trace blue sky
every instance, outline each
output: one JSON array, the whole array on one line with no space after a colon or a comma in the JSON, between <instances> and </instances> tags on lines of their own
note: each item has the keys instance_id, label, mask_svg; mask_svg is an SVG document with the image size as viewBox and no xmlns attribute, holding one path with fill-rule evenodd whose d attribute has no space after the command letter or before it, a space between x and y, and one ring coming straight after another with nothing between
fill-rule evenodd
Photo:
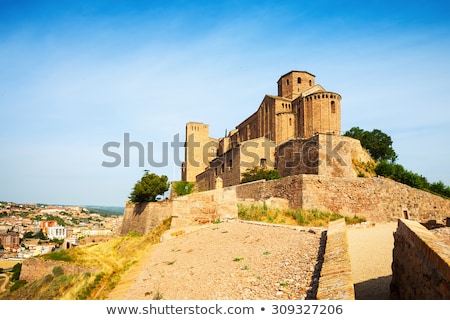
<instances>
[{"instance_id":1,"label":"blue sky","mask_svg":"<svg viewBox=\"0 0 450 320\"><path fill-rule=\"evenodd\" d=\"M139 167L136 154L131 150L131 166L104 167L101 162L113 160L102 152L104 144L110 142L123 143L126 132L134 142L153 142L156 162L163 142L171 142L177 133L183 141L186 121L209 123L211 136L220 138L257 109L265 94L277 94L276 83L280 76L292 70L304 70L316 75L316 83L342 96L342 131L358 126L366 130L379 129L392 136L400 164L434 182L440 180L450 186L450 149L447 144L450 134L450 4L440 1L364 1L146 1L0 1L0 200L88 205L124 205L134 184L142 175L144 168L179 181L180 169L174 164L172 150L169 148L169 164L163 168Z\"/></svg>"}]
</instances>

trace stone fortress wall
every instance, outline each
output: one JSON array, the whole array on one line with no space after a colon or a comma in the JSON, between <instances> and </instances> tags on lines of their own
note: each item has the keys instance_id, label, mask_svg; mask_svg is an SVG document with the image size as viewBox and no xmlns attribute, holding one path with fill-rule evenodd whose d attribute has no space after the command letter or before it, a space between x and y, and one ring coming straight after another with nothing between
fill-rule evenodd
<instances>
[{"instance_id":1,"label":"stone fortress wall","mask_svg":"<svg viewBox=\"0 0 450 320\"><path fill-rule=\"evenodd\" d=\"M143 204L126 204L122 227L122 235L132 230L145 235L166 218L172 217L172 227L199 225L216 221L237 218L237 204L267 204L275 199L284 200L287 207L294 209L317 209L337 213L351 217L355 215L366 218L368 222L378 222L393 221L404 218L420 222L425 222L433 220L444 225L450 211L450 200L441 197L382 177L368 178L339 178L326 176L302 174L269 181L262 180L244 184L187 195L163 202Z\"/></svg>"},{"instance_id":2,"label":"stone fortress wall","mask_svg":"<svg viewBox=\"0 0 450 320\"><path fill-rule=\"evenodd\" d=\"M438 238L422 225L419 222L403 219L398 220L398 227L394 235L394 240L393 263L392 267L393 273L391 284L391 299L422 300L450 300L450 254L449 247L442 240Z\"/></svg>"}]
</instances>

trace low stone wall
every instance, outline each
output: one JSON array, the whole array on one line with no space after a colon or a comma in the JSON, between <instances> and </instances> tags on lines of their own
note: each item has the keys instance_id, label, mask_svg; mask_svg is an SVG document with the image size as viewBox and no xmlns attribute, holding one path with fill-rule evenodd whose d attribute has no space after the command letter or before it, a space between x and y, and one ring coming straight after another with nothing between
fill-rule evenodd
<instances>
[{"instance_id":1,"label":"low stone wall","mask_svg":"<svg viewBox=\"0 0 450 320\"><path fill-rule=\"evenodd\" d=\"M327 238L323 264L322 265L317 293L317 300L354 300L355 296L350 257L348 249L347 227L343 218L329 223L327 233Z\"/></svg>"},{"instance_id":2,"label":"low stone wall","mask_svg":"<svg viewBox=\"0 0 450 320\"><path fill-rule=\"evenodd\" d=\"M188 226L193 226L220 221L237 218L238 214L236 191L234 187L226 188L191 194L173 199L173 207L171 228L178 228Z\"/></svg>"},{"instance_id":3,"label":"low stone wall","mask_svg":"<svg viewBox=\"0 0 450 320\"><path fill-rule=\"evenodd\" d=\"M302 197L303 175L297 175L295 176L291 176L280 179L267 181L263 180L237 185L233 187L236 189L236 194L238 201L242 202L243 201L250 202L250 200L263 202L271 198L280 198L288 200L291 208L302 208Z\"/></svg>"},{"instance_id":4,"label":"low stone wall","mask_svg":"<svg viewBox=\"0 0 450 320\"><path fill-rule=\"evenodd\" d=\"M189 226L196 226L221 220L233 219L238 217L236 190L232 187L196 193L175 198L170 201L156 202L133 204L126 204L121 230L122 235L132 231L142 234L146 234L152 231L166 219L172 217L171 228L177 228Z\"/></svg>"},{"instance_id":5,"label":"low stone wall","mask_svg":"<svg viewBox=\"0 0 450 320\"><path fill-rule=\"evenodd\" d=\"M126 203L121 230L121 234L124 235L132 231L141 234L147 234L157 227L164 220L172 216L173 208L173 203L170 201L161 202L139 203L138 204Z\"/></svg>"},{"instance_id":6,"label":"low stone wall","mask_svg":"<svg viewBox=\"0 0 450 320\"><path fill-rule=\"evenodd\" d=\"M97 268L92 268L84 267L60 261L47 261L36 258L32 258L30 259L26 259L23 261L20 276L20 280L24 280L29 283L40 279L47 275L52 274L53 268L59 266L61 267L65 274L80 274L84 272L95 272Z\"/></svg>"},{"instance_id":7,"label":"low stone wall","mask_svg":"<svg viewBox=\"0 0 450 320\"><path fill-rule=\"evenodd\" d=\"M391 299L420 300L431 300L450 299L450 254L449 247L433 234L418 222L402 219L398 220L398 227L394 235L393 266L392 264L393 273L391 285Z\"/></svg>"}]
</instances>

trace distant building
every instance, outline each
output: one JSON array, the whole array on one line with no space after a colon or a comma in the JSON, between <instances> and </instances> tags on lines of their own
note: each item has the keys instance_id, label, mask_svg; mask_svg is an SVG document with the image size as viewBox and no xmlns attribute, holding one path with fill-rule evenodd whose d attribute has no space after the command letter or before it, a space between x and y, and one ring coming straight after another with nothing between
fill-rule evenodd
<instances>
[{"instance_id":1,"label":"distant building","mask_svg":"<svg viewBox=\"0 0 450 320\"><path fill-rule=\"evenodd\" d=\"M58 226L58 222L55 220L43 220L41 221L40 222L40 228L46 235L48 231L49 226L50 227L53 227Z\"/></svg>"},{"instance_id":2,"label":"distant building","mask_svg":"<svg viewBox=\"0 0 450 320\"><path fill-rule=\"evenodd\" d=\"M13 232L0 232L0 245L2 245L5 250L10 251L14 251L19 248L20 248L20 237L19 233Z\"/></svg>"},{"instance_id":3,"label":"distant building","mask_svg":"<svg viewBox=\"0 0 450 320\"><path fill-rule=\"evenodd\" d=\"M50 239L65 239L67 235L66 228L61 226L53 226L47 228L47 237Z\"/></svg>"}]
</instances>

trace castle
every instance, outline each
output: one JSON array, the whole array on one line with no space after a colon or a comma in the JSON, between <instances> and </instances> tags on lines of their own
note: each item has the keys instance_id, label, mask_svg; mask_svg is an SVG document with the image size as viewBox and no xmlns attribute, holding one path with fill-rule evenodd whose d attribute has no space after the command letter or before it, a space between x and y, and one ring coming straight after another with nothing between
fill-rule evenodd
<instances>
[{"instance_id":1,"label":"castle","mask_svg":"<svg viewBox=\"0 0 450 320\"><path fill-rule=\"evenodd\" d=\"M315 83L315 75L305 71L290 71L278 79L278 96L265 95L257 111L242 122L225 137L218 139L209 137L209 125L196 122L187 122L186 127L185 162L182 167L182 180L197 183L197 188L201 191L236 185L241 182L242 173L249 168L258 166L277 169L282 176L301 174L326 174L339 177L356 176L350 167L356 150L361 151L359 141L341 136L341 97L338 93L327 91L320 85ZM332 154L337 150L339 154Z\"/></svg>"}]
</instances>

